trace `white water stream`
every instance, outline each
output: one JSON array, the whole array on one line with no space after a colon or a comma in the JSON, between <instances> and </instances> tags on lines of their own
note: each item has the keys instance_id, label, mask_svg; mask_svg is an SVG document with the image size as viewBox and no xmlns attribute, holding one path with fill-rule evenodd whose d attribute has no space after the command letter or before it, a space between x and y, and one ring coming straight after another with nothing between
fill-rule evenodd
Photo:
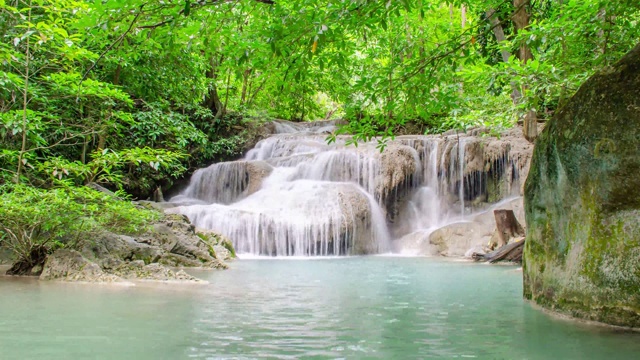
<instances>
[{"instance_id":1,"label":"white water stream","mask_svg":"<svg viewBox=\"0 0 640 360\"><path fill-rule=\"evenodd\" d=\"M383 253L391 251L392 239L416 232L430 232L447 224L464 219L472 210L467 201L484 192L482 173L467 173L467 164L478 159L469 158L466 149L476 138L465 136L403 136L391 141L382 154L374 142L361 144L357 147L345 145L346 137L341 137L333 144L327 144L326 135L336 127L328 122L308 123L275 122L276 134L260 142L239 161L219 163L194 172L188 187L170 201L180 206L169 211L185 214L198 227L213 230L231 238L238 253L278 256L321 256ZM502 168L511 170L513 159L507 157L495 160L503 163ZM509 188L502 196L512 195L513 184L509 183Z\"/></svg>"}]
</instances>

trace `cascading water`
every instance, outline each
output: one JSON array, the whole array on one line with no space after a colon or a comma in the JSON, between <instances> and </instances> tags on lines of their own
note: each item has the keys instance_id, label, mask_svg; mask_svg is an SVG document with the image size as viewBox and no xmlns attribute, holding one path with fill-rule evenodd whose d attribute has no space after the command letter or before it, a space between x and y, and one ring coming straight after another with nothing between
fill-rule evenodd
<instances>
[{"instance_id":1,"label":"cascading water","mask_svg":"<svg viewBox=\"0 0 640 360\"><path fill-rule=\"evenodd\" d=\"M238 253L277 256L319 256L382 253L392 250L392 239L418 233L428 233L446 224L463 219L471 199L481 196L486 190L485 164L467 150L477 139L466 135L432 136L402 136L389 142L381 153L374 142L361 144L357 147L344 145L348 137L338 137L334 144L326 143L326 134L334 130L333 124L325 122L311 123L275 122L275 134L261 141L240 161L219 163L195 172L188 187L170 201L179 206L169 210L187 215L195 226L219 232L232 240ZM488 152L487 159L510 158L500 147L499 156ZM513 159L509 168L511 172L524 168ZM510 173L508 181L519 178ZM510 183L507 189L519 188ZM512 194L506 192L498 197Z\"/></svg>"}]
</instances>

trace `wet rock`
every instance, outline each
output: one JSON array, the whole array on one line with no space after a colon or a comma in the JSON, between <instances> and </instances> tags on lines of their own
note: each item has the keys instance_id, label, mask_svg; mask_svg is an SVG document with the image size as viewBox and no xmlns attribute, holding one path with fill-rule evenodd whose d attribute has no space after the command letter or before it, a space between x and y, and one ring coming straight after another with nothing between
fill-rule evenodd
<instances>
[{"instance_id":1,"label":"wet rock","mask_svg":"<svg viewBox=\"0 0 640 360\"><path fill-rule=\"evenodd\" d=\"M379 203L384 204L388 220L394 222L399 212L399 208L411 189L413 177L420 166L420 160L416 151L412 148L408 146L397 144L389 144L380 155L380 169L376 175L375 190L375 196Z\"/></svg>"},{"instance_id":2,"label":"wet rock","mask_svg":"<svg viewBox=\"0 0 640 360\"><path fill-rule=\"evenodd\" d=\"M219 204L184 206L168 210L170 212L179 212L188 216L198 227L212 230L233 239L235 247L239 252L259 253L265 255L326 255L375 253L379 251L378 237L386 237L377 225L384 227L384 218L377 205L356 185L347 183L333 184L318 181L300 180L262 189L250 197L229 206ZM372 220L374 207L377 211L377 220Z\"/></svg>"},{"instance_id":3,"label":"wet rock","mask_svg":"<svg viewBox=\"0 0 640 360\"><path fill-rule=\"evenodd\" d=\"M249 179L249 182L246 189L246 196L252 194L260 189L262 185L263 180L270 175L274 168L269 164L263 161L251 161L246 163L246 172Z\"/></svg>"},{"instance_id":4,"label":"wet rock","mask_svg":"<svg viewBox=\"0 0 640 360\"><path fill-rule=\"evenodd\" d=\"M270 174L273 169L271 165L263 161L235 161L229 162L216 163L206 168L197 170L193 175L188 187L179 195L172 198L171 201L174 205L191 204L198 201L205 203L219 203L228 204L242 199L260 189L263 180Z\"/></svg>"},{"instance_id":5,"label":"wet rock","mask_svg":"<svg viewBox=\"0 0 640 360\"><path fill-rule=\"evenodd\" d=\"M419 162L418 156L415 150L407 146L392 144L384 149L380 156L380 169L376 177L376 189L375 193L377 198L386 198L391 194L398 191L400 187L409 185L411 177L417 169Z\"/></svg>"},{"instance_id":6,"label":"wet rock","mask_svg":"<svg viewBox=\"0 0 640 360\"><path fill-rule=\"evenodd\" d=\"M436 244L432 244L429 240L432 231L426 230L419 230L405 235L399 239L394 240L393 247L394 252L406 255L433 256L441 256L440 250Z\"/></svg>"},{"instance_id":7,"label":"wet rock","mask_svg":"<svg viewBox=\"0 0 640 360\"><path fill-rule=\"evenodd\" d=\"M464 206L467 212L483 209L489 205L508 197L522 194L522 186L528 172L533 146L522 135L522 129L517 127L495 135L486 128L470 129L466 132L453 132L440 135L418 136L413 135L401 136L390 142L403 144L415 149L419 157L419 171L413 175L413 183L419 183L437 190L441 198L460 207Z\"/></svg>"},{"instance_id":8,"label":"wet rock","mask_svg":"<svg viewBox=\"0 0 640 360\"><path fill-rule=\"evenodd\" d=\"M472 248L481 247L489 242L495 230L495 224L489 224L473 221L471 222L463 222L450 224L433 232L429 237L429 242L437 247L439 253L444 256L457 257L462 257Z\"/></svg>"},{"instance_id":9,"label":"wet rock","mask_svg":"<svg viewBox=\"0 0 640 360\"><path fill-rule=\"evenodd\" d=\"M213 249L213 252L216 258L223 261L231 260L236 258L235 249L231 240L224 236L216 232L209 230L201 228L196 228L196 233L201 240L211 248L212 245Z\"/></svg>"},{"instance_id":10,"label":"wet rock","mask_svg":"<svg viewBox=\"0 0 640 360\"><path fill-rule=\"evenodd\" d=\"M232 256L230 251L225 247L221 245L214 245L213 248L215 252L217 258L221 260L226 261L232 260Z\"/></svg>"},{"instance_id":11,"label":"wet rock","mask_svg":"<svg viewBox=\"0 0 640 360\"><path fill-rule=\"evenodd\" d=\"M483 212L467 218L463 221L455 222L439 228L415 231L395 241L394 248L401 249L408 254L432 256L436 255L452 257L469 257L471 248L476 252L489 246L497 235L495 219L493 211L497 209L513 210L517 219L524 219L523 198L516 198L496 204Z\"/></svg>"},{"instance_id":12,"label":"wet rock","mask_svg":"<svg viewBox=\"0 0 640 360\"><path fill-rule=\"evenodd\" d=\"M99 265L84 258L81 253L71 250L62 249L56 251L48 257L40 277L41 280L79 281L84 282L117 282L122 280L119 277L114 275L105 273Z\"/></svg>"}]
</instances>

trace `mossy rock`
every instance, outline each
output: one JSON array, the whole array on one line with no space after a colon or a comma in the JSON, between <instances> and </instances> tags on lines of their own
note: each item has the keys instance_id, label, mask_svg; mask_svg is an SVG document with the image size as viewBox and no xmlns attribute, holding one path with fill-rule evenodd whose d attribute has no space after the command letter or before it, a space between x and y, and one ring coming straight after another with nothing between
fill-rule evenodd
<instances>
[{"instance_id":1,"label":"mossy rock","mask_svg":"<svg viewBox=\"0 0 640 360\"><path fill-rule=\"evenodd\" d=\"M222 261L225 261L236 258L236 254L235 249L231 241L222 235L207 230L201 229L196 229L196 235L209 247L209 251L211 256ZM228 256L219 256L218 252L222 253L219 249L223 249L228 252ZM219 250L215 251L217 247Z\"/></svg>"},{"instance_id":2,"label":"mossy rock","mask_svg":"<svg viewBox=\"0 0 640 360\"><path fill-rule=\"evenodd\" d=\"M640 44L614 66L590 78L548 124L536 143L531 167L525 187L525 203L527 234L524 257L524 295L541 305L573 316L620 326L640 328Z\"/></svg>"}]
</instances>

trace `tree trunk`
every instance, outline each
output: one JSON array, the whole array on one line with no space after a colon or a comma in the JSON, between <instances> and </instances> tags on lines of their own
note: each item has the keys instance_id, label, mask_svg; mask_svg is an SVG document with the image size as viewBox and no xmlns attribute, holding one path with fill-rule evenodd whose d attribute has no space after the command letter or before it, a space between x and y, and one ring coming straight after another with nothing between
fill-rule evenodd
<instances>
[{"instance_id":1,"label":"tree trunk","mask_svg":"<svg viewBox=\"0 0 640 360\"><path fill-rule=\"evenodd\" d=\"M490 9L485 13L487 18L490 22L495 37L498 44L505 43L506 39L503 28L500 21L496 15L496 9ZM501 52L502 58L504 62L508 62L511 54L505 49L502 47Z\"/></svg>"},{"instance_id":2,"label":"tree trunk","mask_svg":"<svg viewBox=\"0 0 640 360\"><path fill-rule=\"evenodd\" d=\"M6 271L6 275L17 276L39 276L41 273L47 257L50 251L45 245L36 245L26 255L19 258L16 262L12 264L11 268Z\"/></svg>"},{"instance_id":3,"label":"tree trunk","mask_svg":"<svg viewBox=\"0 0 640 360\"><path fill-rule=\"evenodd\" d=\"M524 236L525 234L524 230L516 218L514 214L513 210L508 210L500 209L494 211L498 237L498 247L501 247L507 244L511 238L518 236Z\"/></svg>"},{"instance_id":4,"label":"tree trunk","mask_svg":"<svg viewBox=\"0 0 640 360\"><path fill-rule=\"evenodd\" d=\"M538 136L537 119L537 115L536 111L532 109L527 112L524 117L523 126L523 135L526 140L533 143Z\"/></svg>"},{"instance_id":5,"label":"tree trunk","mask_svg":"<svg viewBox=\"0 0 640 360\"><path fill-rule=\"evenodd\" d=\"M115 70L113 78L113 84L116 85L120 85L120 79L122 68L123 67L119 64L118 64Z\"/></svg>"},{"instance_id":6,"label":"tree trunk","mask_svg":"<svg viewBox=\"0 0 640 360\"><path fill-rule=\"evenodd\" d=\"M461 26L463 30L466 26L467 18L467 10L465 6L466 5L461 5Z\"/></svg>"},{"instance_id":7,"label":"tree trunk","mask_svg":"<svg viewBox=\"0 0 640 360\"><path fill-rule=\"evenodd\" d=\"M525 29L529 26L530 16L527 8L530 4L530 0L514 0L513 2L516 12L513 17L516 34L520 31ZM535 109L530 109L524 117L523 134L528 141L532 142L538 137L537 124L537 115ZM520 45L518 53L518 57L522 63L526 64L529 60L534 59L531 50L524 41ZM527 85L523 85L523 94L527 89Z\"/></svg>"},{"instance_id":8,"label":"tree trunk","mask_svg":"<svg viewBox=\"0 0 640 360\"><path fill-rule=\"evenodd\" d=\"M243 81L241 93L241 102L240 100L241 107L245 103L249 86L249 81L252 70L253 69L248 69L244 71L243 76Z\"/></svg>"},{"instance_id":9,"label":"tree trunk","mask_svg":"<svg viewBox=\"0 0 640 360\"><path fill-rule=\"evenodd\" d=\"M500 21L496 15L496 9L489 9L485 14L491 25L493 30L494 35L498 44L500 45L506 41L506 39L503 28ZM517 104L522 96L516 85L516 83L512 81L511 84L512 91L511 98L515 106ZM511 55L505 48L501 48L501 55L502 59L505 63L508 62Z\"/></svg>"},{"instance_id":10,"label":"tree trunk","mask_svg":"<svg viewBox=\"0 0 640 360\"><path fill-rule=\"evenodd\" d=\"M255 90L254 92L253 89L251 95L249 98L246 105L248 107L250 107L253 103L258 93L260 93L269 77L265 74L262 76L264 77L258 86Z\"/></svg>"},{"instance_id":11,"label":"tree trunk","mask_svg":"<svg viewBox=\"0 0 640 360\"><path fill-rule=\"evenodd\" d=\"M512 18L515 28L516 34L520 31L528 27L530 19L530 15L527 8L531 0L513 0L514 6L516 12ZM524 63L534 58L533 57L532 52L526 43L522 42L519 47L518 58Z\"/></svg>"},{"instance_id":12,"label":"tree trunk","mask_svg":"<svg viewBox=\"0 0 640 360\"><path fill-rule=\"evenodd\" d=\"M21 149L18 158L17 170L14 182L19 184L23 165L23 158L26 151L27 137L27 118L29 86L30 74L30 62L31 52L30 43L31 15L32 2L30 1L28 6L29 6L27 21L28 21L26 40L25 67L24 78L22 120L22 134Z\"/></svg>"},{"instance_id":13,"label":"tree trunk","mask_svg":"<svg viewBox=\"0 0 640 360\"><path fill-rule=\"evenodd\" d=\"M225 99L222 112L223 114L227 113L228 101L229 99L230 87L231 69L228 69L226 82L226 86Z\"/></svg>"},{"instance_id":14,"label":"tree trunk","mask_svg":"<svg viewBox=\"0 0 640 360\"><path fill-rule=\"evenodd\" d=\"M487 262L494 263L501 261L523 262L522 261L523 252L525 241L526 240L522 240L503 246L496 250L487 254L482 254L476 253L472 254L472 258L476 261L483 261Z\"/></svg>"},{"instance_id":15,"label":"tree trunk","mask_svg":"<svg viewBox=\"0 0 640 360\"><path fill-rule=\"evenodd\" d=\"M216 60L212 57L210 60L210 64L209 68L206 72L206 78L210 80L209 89L208 93L205 98L203 105L209 109L216 118L220 118L223 114L223 105L220 98L218 93L216 84L217 74L217 65Z\"/></svg>"}]
</instances>

